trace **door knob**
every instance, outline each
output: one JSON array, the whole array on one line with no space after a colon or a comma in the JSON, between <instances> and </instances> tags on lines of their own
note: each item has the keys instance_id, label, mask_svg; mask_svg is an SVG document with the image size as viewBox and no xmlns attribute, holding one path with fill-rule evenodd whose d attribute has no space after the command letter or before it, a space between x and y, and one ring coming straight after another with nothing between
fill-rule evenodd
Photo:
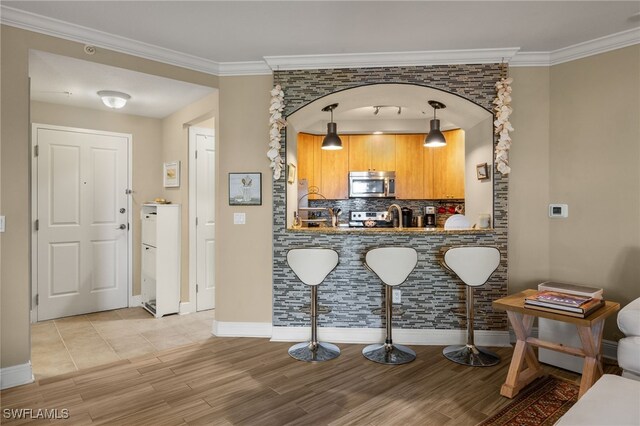
<instances>
[{"instance_id":1,"label":"door knob","mask_svg":"<svg viewBox=\"0 0 640 426\"><path fill-rule=\"evenodd\" d=\"M128 227L127 226L126 224L122 224L117 228L115 229L118 230L124 230Z\"/></svg>"}]
</instances>

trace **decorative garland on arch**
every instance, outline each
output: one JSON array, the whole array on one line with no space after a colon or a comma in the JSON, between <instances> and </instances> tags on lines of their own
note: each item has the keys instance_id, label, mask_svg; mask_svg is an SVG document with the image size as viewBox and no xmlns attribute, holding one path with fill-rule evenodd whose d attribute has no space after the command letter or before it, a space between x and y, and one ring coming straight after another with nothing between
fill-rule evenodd
<instances>
[{"instance_id":1,"label":"decorative garland on arch","mask_svg":"<svg viewBox=\"0 0 640 426\"><path fill-rule=\"evenodd\" d=\"M512 143L509 132L514 131L514 129L509 121L509 117L512 113L511 102L511 93L512 91L511 84L514 80L510 77L502 77L500 81L496 83L497 97L493 102L495 105L496 118L494 122L494 133L499 136L495 151L495 161L497 170L503 175L507 175L511 171L508 154Z\"/></svg>"},{"instance_id":2,"label":"decorative garland on arch","mask_svg":"<svg viewBox=\"0 0 640 426\"><path fill-rule=\"evenodd\" d=\"M284 93L280 85L276 84L270 92L271 98L269 111L270 115L270 141L267 156L271 161L270 166L273 170L273 179L276 180L280 179L283 167L283 159L280 154L281 144L281 130L287 126L286 120L282 116L282 112L284 109Z\"/></svg>"}]
</instances>

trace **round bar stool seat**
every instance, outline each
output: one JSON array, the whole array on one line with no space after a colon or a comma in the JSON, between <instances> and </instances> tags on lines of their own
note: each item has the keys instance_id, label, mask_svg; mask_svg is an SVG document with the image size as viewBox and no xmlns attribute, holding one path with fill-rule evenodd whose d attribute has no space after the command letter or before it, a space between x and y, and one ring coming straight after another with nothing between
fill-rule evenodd
<instances>
[{"instance_id":1,"label":"round bar stool seat","mask_svg":"<svg viewBox=\"0 0 640 426\"><path fill-rule=\"evenodd\" d=\"M412 362L416 357L415 352L410 348L392 342L392 287L402 284L417 265L417 253L415 249L407 247L382 247L367 251L365 258L365 266L377 275L385 286L386 339L384 344L373 344L364 348L362 352L365 358L378 363L390 365L398 365Z\"/></svg>"},{"instance_id":2,"label":"round bar stool seat","mask_svg":"<svg viewBox=\"0 0 640 426\"><path fill-rule=\"evenodd\" d=\"M340 349L331 343L319 342L317 338L317 323L318 307L317 288L324 280L329 273L334 270L338 263L338 254L335 250L320 248L290 249L287 254L287 263L301 282L311 287L311 300L310 304L311 322L311 337L310 341L296 344L290 347L288 351L289 355L295 359L307 362L316 362L330 360L340 356Z\"/></svg>"},{"instance_id":3,"label":"round bar stool seat","mask_svg":"<svg viewBox=\"0 0 640 426\"><path fill-rule=\"evenodd\" d=\"M466 309L467 313L467 343L463 345L454 345L446 347L443 351L443 355L448 359L459 364L470 366L492 366L500 363L500 356L484 348L477 347L474 342L474 329L473 288L484 285L499 266L500 258L500 252L496 247L480 246L466 246L464 247L452 247L445 252L443 266L458 276L467 287Z\"/></svg>"}]
</instances>

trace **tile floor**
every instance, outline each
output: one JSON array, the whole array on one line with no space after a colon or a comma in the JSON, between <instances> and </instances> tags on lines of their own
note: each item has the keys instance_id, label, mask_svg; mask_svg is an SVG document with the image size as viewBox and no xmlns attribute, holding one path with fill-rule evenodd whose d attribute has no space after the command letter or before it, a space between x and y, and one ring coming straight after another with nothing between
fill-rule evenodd
<instances>
[{"instance_id":1,"label":"tile floor","mask_svg":"<svg viewBox=\"0 0 640 426\"><path fill-rule=\"evenodd\" d=\"M36 379L41 379L151 353L166 349L203 341L212 337L211 332L214 315L214 310L184 315L171 315L156 319L141 308L126 308L117 310L94 313L35 323L31 327L31 357L33 372Z\"/></svg>"}]
</instances>

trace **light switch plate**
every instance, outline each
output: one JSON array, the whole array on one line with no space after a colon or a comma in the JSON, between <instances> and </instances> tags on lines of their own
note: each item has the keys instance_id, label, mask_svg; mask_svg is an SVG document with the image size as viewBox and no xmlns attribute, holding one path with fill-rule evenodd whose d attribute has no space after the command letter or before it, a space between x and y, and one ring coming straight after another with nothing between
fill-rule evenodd
<instances>
[{"instance_id":1,"label":"light switch plate","mask_svg":"<svg viewBox=\"0 0 640 426\"><path fill-rule=\"evenodd\" d=\"M246 223L246 214L244 213L234 213L234 224L242 224L242 225Z\"/></svg>"},{"instance_id":2,"label":"light switch plate","mask_svg":"<svg viewBox=\"0 0 640 426\"><path fill-rule=\"evenodd\" d=\"M399 289L393 289L392 294L392 303L401 303L401 290Z\"/></svg>"},{"instance_id":3,"label":"light switch plate","mask_svg":"<svg viewBox=\"0 0 640 426\"><path fill-rule=\"evenodd\" d=\"M2 215L0 217L0 232L4 233L5 231L5 217L6 216Z\"/></svg>"},{"instance_id":4,"label":"light switch plate","mask_svg":"<svg viewBox=\"0 0 640 426\"><path fill-rule=\"evenodd\" d=\"M554 218L554 217L561 218L567 218L568 216L568 205L566 204L549 204L549 217Z\"/></svg>"}]
</instances>

